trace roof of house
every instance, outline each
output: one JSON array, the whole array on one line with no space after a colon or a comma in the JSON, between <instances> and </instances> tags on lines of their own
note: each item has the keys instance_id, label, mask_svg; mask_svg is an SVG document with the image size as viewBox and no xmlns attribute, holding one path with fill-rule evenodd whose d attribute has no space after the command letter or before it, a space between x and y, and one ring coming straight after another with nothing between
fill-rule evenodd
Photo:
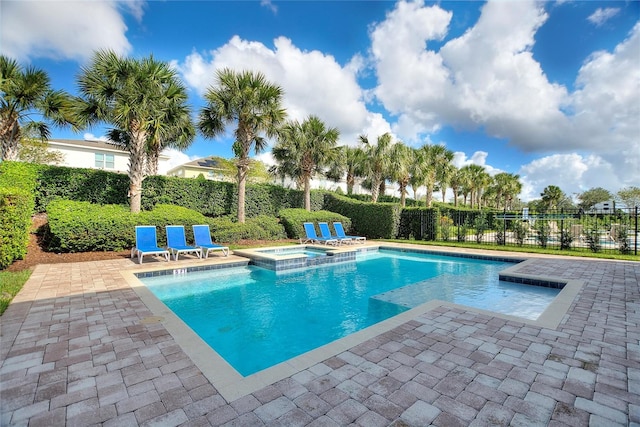
<instances>
[{"instance_id":1,"label":"roof of house","mask_svg":"<svg viewBox=\"0 0 640 427\"><path fill-rule=\"evenodd\" d=\"M173 168L168 171L169 173L182 168L201 169L216 169L221 170L225 169L220 165L219 159L215 156L210 156L205 158L201 158L188 162L184 163Z\"/></svg>"},{"instance_id":2,"label":"roof of house","mask_svg":"<svg viewBox=\"0 0 640 427\"><path fill-rule=\"evenodd\" d=\"M84 147L89 148L97 148L106 150L110 150L125 151L123 147L115 143L111 142L102 141L94 140L83 140L61 139L51 139L46 142L55 145L57 144Z\"/></svg>"},{"instance_id":3,"label":"roof of house","mask_svg":"<svg viewBox=\"0 0 640 427\"><path fill-rule=\"evenodd\" d=\"M128 151L118 144L110 141L94 140L83 140L61 139L49 139L47 143L54 146L57 145L61 145L81 147L91 149L98 149L108 151L114 151L121 152L128 155ZM169 156L161 152L160 158L167 159L169 158Z\"/></svg>"}]
</instances>

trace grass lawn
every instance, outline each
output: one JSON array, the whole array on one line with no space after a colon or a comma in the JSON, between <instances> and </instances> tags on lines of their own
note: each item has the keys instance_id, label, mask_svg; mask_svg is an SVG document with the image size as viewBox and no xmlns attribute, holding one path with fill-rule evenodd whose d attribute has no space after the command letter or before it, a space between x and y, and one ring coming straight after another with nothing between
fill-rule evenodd
<instances>
[{"instance_id":1,"label":"grass lawn","mask_svg":"<svg viewBox=\"0 0 640 427\"><path fill-rule=\"evenodd\" d=\"M524 253L529 253L583 257L635 261L640 261L640 255L627 254L623 254L612 252L594 252L586 248L573 248L569 250L561 250L558 248L545 248L537 247L532 245L520 246L506 245L508 246L498 246L494 244L478 244L473 242L437 241L405 240L382 240L384 241L406 243L421 245L467 248L476 249L481 249L495 251L504 251Z\"/></svg>"},{"instance_id":2,"label":"grass lawn","mask_svg":"<svg viewBox=\"0 0 640 427\"><path fill-rule=\"evenodd\" d=\"M15 295L19 292L30 276L32 271L30 269L17 272L0 272L0 315L2 315Z\"/></svg>"}]
</instances>

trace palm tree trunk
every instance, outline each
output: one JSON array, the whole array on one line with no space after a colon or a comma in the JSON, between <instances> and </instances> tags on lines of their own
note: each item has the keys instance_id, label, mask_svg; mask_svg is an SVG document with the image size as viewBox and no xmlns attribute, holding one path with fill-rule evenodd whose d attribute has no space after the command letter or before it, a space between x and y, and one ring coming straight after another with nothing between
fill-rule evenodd
<instances>
[{"instance_id":1,"label":"palm tree trunk","mask_svg":"<svg viewBox=\"0 0 640 427\"><path fill-rule=\"evenodd\" d=\"M2 155L2 160L8 160L10 161L17 160L18 154L18 142L20 131L19 125L17 121L8 122L5 129L5 123L2 123L2 129L0 130Z\"/></svg>"},{"instance_id":2,"label":"palm tree trunk","mask_svg":"<svg viewBox=\"0 0 640 427\"><path fill-rule=\"evenodd\" d=\"M146 139L143 132L132 132L131 145L129 149L130 154L129 159L130 164L129 169L130 187L129 191L130 203L130 212L135 213L139 213L141 210L141 199L142 183L144 179L144 164L145 158L144 143Z\"/></svg>"},{"instance_id":3,"label":"palm tree trunk","mask_svg":"<svg viewBox=\"0 0 640 427\"><path fill-rule=\"evenodd\" d=\"M432 203L433 193L433 185L428 183L426 185L426 193L425 206L427 207L431 207Z\"/></svg>"},{"instance_id":4,"label":"palm tree trunk","mask_svg":"<svg viewBox=\"0 0 640 427\"><path fill-rule=\"evenodd\" d=\"M310 176L309 174L305 174L304 183L304 207L307 211L311 211L310 190Z\"/></svg>"},{"instance_id":5,"label":"palm tree trunk","mask_svg":"<svg viewBox=\"0 0 640 427\"><path fill-rule=\"evenodd\" d=\"M373 203L377 203L378 195L379 195L380 183L380 179L376 177L375 176L372 180L372 186L371 190L372 196L372 201Z\"/></svg>"},{"instance_id":6,"label":"palm tree trunk","mask_svg":"<svg viewBox=\"0 0 640 427\"><path fill-rule=\"evenodd\" d=\"M159 153L156 149L147 153L146 164L146 168L145 166L147 176L153 176L158 174Z\"/></svg>"},{"instance_id":7,"label":"palm tree trunk","mask_svg":"<svg viewBox=\"0 0 640 427\"><path fill-rule=\"evenodd\" d=\"M347 173L346 181L347 189L347 194L350 195L353 193L353 189L355 182L355 177L353 174Z\"/></svg>"},{"instance_id":8,"label":"palm tree trunk","mask_svg":"<svg viewBox=\"0 0 640 427\"><path fill-rule=\"evenodd\" d=\"M245 223L245 205L246 183L246 179L248 168L249 158L240 158L237 165L238 171L237 179L238 181L238 200L237 219L239 223Z\"/></svg>"},{"instance_id":9,"label":"palm tree trunk","mask_svg":"<svg viewBox=\"0 0 640 427\"><path fill-rule=\"evenodd\" d=\"M401 197L400 196L401 207L404 208L406 203L406 185L402 184L399 185L400 189L400 193Z\"/></svg>"}]
</instances>

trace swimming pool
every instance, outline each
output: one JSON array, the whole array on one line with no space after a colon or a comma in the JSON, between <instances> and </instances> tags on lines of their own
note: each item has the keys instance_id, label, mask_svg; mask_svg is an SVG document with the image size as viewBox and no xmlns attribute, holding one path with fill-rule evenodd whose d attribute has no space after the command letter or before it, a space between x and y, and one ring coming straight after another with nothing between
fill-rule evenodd
<instances>
[{"instance_id":1,"label":"swimming pool","mask_svg":"<svg viewBox=\"0 0 640 427\"><path fill-rule=\"evenodd\" d=\"M359 254L356 261L283 272L277 272L252 266L191 273L178 276L161 276L140 279L153 293L242 375L247 376L362 329L430 300L437 299L498 311L503 307L508 314L535 319L557 294L560 290L498 281L498 272L512 263L380 250Z\"/></svg>"}]
</instances>

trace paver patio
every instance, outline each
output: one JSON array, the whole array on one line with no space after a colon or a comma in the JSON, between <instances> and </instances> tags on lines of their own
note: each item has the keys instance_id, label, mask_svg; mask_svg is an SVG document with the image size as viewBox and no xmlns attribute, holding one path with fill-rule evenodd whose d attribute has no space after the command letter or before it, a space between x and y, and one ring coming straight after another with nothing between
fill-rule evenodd
<instances>
[{"instance_id":1,"label":"paver patio","mask_svg":"<svg viewBox=\"0 0 640 427\"><path fill-rule=\"evenodd\" d=\"M142 268L130 260L120 260L38 266L25 286L1 318L0 379L1 425L33 426L84 425L125 426L132 425L327 426L483 426L488 425L539 426L640 426L640 263L540 257L516 268L517 273L580 280L585 283L557 328L547 328L467 309L444 305L284 379L232 401L226 401L124 279L121 272ZM189 265L196 261L178 261L169 267Z\"/></svg>"}]
</instances>

